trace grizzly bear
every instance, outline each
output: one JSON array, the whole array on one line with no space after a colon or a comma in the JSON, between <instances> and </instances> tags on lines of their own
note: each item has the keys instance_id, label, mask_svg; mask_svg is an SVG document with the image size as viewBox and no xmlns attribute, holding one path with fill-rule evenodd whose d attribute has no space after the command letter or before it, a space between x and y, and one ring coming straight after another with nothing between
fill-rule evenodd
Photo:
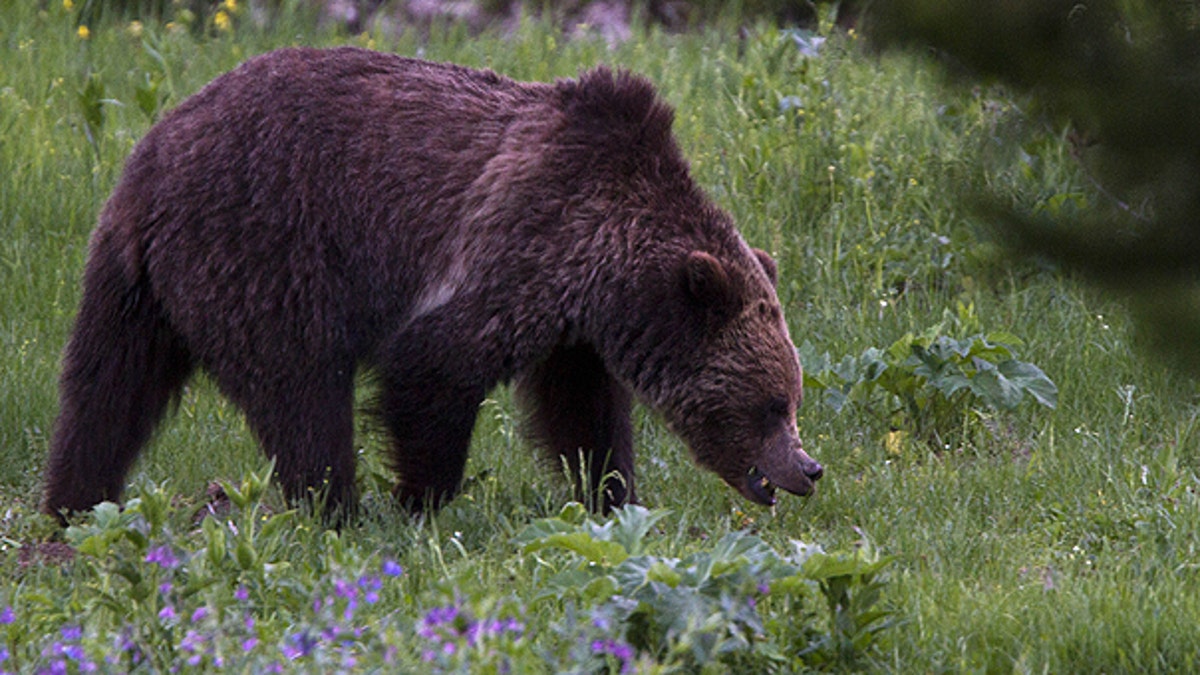
<instances>
[{"instance_id":1,"label":"grizzly bear","mask_svg":"<svg viewBox=\"0 0 1200 675\"><path fill-rule=\"evenodd\" d=\"M118 498L129 467L198 365L241 410L291 500L321 496L331 508L352 510L356 498L352 416L356 368L373 371L379 389L374 413L387 431L398 499L413 510L432 509L452 498L460 487L475 417L486 394L501 382L514 382L533 440L577 476L576 495L605 510L635 499L630 403L636 398L660 413L704 465L753 502L773 505L775 486L800 495L810 494L823 469L802 450L794 417L801 398L801 371L774 288L776 265L766 253L749 248L732 223L697 187L671 133L673 112L642 77L601 67L555 84L517 82L492 73L352 48L280 50L255 58L218 78L170 112L137 144L91 238L79 313L64 356L60 412L50 450L42 509L58 516Z\"/></svg>"}]
</instances>

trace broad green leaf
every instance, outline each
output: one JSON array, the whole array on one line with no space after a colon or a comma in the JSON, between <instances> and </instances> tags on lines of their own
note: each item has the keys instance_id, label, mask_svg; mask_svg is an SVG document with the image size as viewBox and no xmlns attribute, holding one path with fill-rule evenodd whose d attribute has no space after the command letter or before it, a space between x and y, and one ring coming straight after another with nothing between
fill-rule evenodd
<instances>
[{"instance_id":1,"label":"broad green leaf","mask_svg":"<svg viewBox=\"0 0 1200 675\"><path fill-rule=\"evenodd\" d=\"M986 334L986 340L991 343L1004 345L1010 348L1016 347L1018 348L1023 347L1025 343L1022 339L1011 333L1004 331L994 331Z\"/></svg>"},{"instance_id":2,"label":"broad green leaf","mask_svg":"<svg viewBox=\"0 0 1200 675\"><path fill-rule=\"evenodd\" d=\"M258 538L261 541L269 541L280 535L283 530L291 524L296 514L296 510L289 510L266 518L262 525Z\"/></svg>"},{"instance_id":3,"label":"broad green leaf","mask_svg":"<svg viewBox=\"0 0 1200 675\"><path fill-rule=\"evenodd\" d=\"M984 403L995 409L1012 410L1020 404L1023 393L1020 388L1002 374L994 365L978 360L980 371L971 380L971 390L982 399Z\"/></svg>"},{"instance_id":4,"label":"broad green leaf","mask_svg":"<svg viewBox=\"0 0 1200 675\"><path fill-rule=\"evenodd\" d=\"M857 574L861 566L860 561L849 556L822 554L815 554L807 559L802 568L806 578L816 581L825 581L841 577L851 576Z\"/></svg>"},{"instance_id":5,"label":"broad green leaf","mask_svg":"<svg viewBox=\"0 0 1200 675\"><path fill-rule=\"evenodd\" d=\"M560 548L572 551L582 556L592 563L609 566L621 563L629 556L626 550L622 545L615 542L594 539L590 534L583 532L572 532L551 535L525 545L525 552L532 552L548 548Z\"/></svg>"},{"instance_id":6,"label":"broad green leaf","mask_svg":"<svg viewBox=\"0 0 1200 675\"><path fill-rule=\"evenodd\" d=\"M251 544L245 541L239 541L235 548L235 558L241 569L248 571L252 570L256 567L258 560L258 555Z\"/></svg>"},{"instance_id":7,"label":"broad green leaf","mask_svg":"<svg viewBox=\"0 0 1200 675\"><path fill-rule=\"evenodd\" d=\"M652 566L663 559L650 556L634 556L623 561L612 570L612 576L617 582L622 595L632 596L634 592L649 582L649 571Z\"/></svg>"},{"instance_id":8,"label":"broad green leaf","mask_svg":"<svg viewBox=\"0 0 1200 675\"><path fill-rule=\"evenodd\" d=\"M891 363L900 363L912 353L913 338L912 333L907 333L904 337L894 342L887 349L886 353Z\"/></svg>"},{"instance_id":9,"label":"broad green leaf","mask_svg":"<svg viewBox=\"0 0 1200 675\"><path fill-rule=\"evenodd\" d=\"M596 577L589 582L585 584L580 592L582 598L590 602L600 602L607 601L617 594L618 588L615 579L608 575L602 575Z\"/></svg>"},{"instance_id":10,"label":"broad green leaf","mask_svg":"<svg viewBox=\"0 0 1200 675\"><path fill-rule=\"evenodd\" d=\"M679 585L683 578L681 574L672 567L666 564L661 559L653 563L647 573L647 579L650 581L655 581L663 583L673 588Z\"/></svg>"},{"instance_id":11,"label":"broad green leaf","mask_svg":"<svg viewBox=\"0 0 1200 675\"><path fill-rule=\"evenodd\" d=\"M210 563L216 568L223 562L227 551L225 529L213 518L207 517L202 521L201 528L205 536L207 555Z\"/></svg>"},{"instance_id":12,"label":"broad green leaf","mask_svg":"<svg viewBox=\"0 0 1200 675\"><path fill-rule=\"evenodd\" d=\"M634 504L616 510L614 516L614 524L611 530L611 540L622 546L629 555L639 555L642 551L644 537L656 523L669 514L668 510L659 509L651 510L639 505Z\"/></svg>"},{"instance_id":13,"label":"broad green leaf","mask_svg":"<svg viewBox=\"0 0 1200 675\"><path fill-rule=\"evenodd\" d=\"M947 372L939 373L936 377L930 378L929 383L940 391L944 397L948 399L961 389L965 388L970 386L970 379L956 369L952 370L947 369Z\"/></svg>"},{"instance_id":14,"label":"broad green leaf","mask_svg":"<svg viewBox=\"0 0 1200 675\"><path fill-rule=\"evenodd\" d=\"M577 527L558 518L543 518L530 523L513 537L513 542L519 545L528 546L556 535L578 531Z\"/></svg>"},{"instance_id":15,"label":"broad green leaf","mask_svg":"<svg viewBox=\"0 0 1200 675\"><path fill-rule=\"evenodd\" d=\"M1013 360L999 364L998 370L1032 396L1042 405L1052 409L1056 407L1058 392L1056 384L1038 367L1030 363Z\"/></svg>"},{"instance_id":16,"label":"broad green leaf","mask_svg":"<svg viewBox=\"0 0 1200 675\"><path fill-rule=\"evenodd\" d=\"M815 346L806 340L796 350L797 356L801 364L806 376L810 373L820 373L828 370L830 365L830 357L828 352L818 353Z\"/></svg>"},{"instance_id":17,"label":"broad green leaf","mask_svg":"<svg viewBox=\"0 0 1200 675\"><path fill-rule=\"evenodd\" d=\"M573 525L579 525L585 522L589 516L586 508L583 504L573 501L564 505L560 511L558 519L566 523Z\"/></svg>"},{"instance_id":18,"label":"broad green leaf","mask_svg":"<svg viewBox=\"0 0 1200 675\"><path fill-rule=\"evenodd\" d=\"M842 391L838 389L826 389L824 393L822 400L836 413L840 412L845 405L848 399L847 395Z\"/></svg>"},{"instance_id":19,"label":"broad green leaf","mask_svg":"<svg viewBox=\"0 0 1200 675\"><path fill-rule=\"evenodd\" d=\"M858 370L862 380L869 381L867 382L876 380L888 369L888 365L882 357L882 353L878 350L874 348L870 348L860 357Z\"/></svg>"}]
</instances>

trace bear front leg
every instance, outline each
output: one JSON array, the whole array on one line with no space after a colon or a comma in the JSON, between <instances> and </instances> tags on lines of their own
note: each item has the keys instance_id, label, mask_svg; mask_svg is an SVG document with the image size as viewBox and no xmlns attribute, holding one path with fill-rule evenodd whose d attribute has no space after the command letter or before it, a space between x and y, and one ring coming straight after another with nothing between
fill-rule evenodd
<instances>
[{"instance_id":1,"label":"bear front leg","mask_svg":"<svg viewBox=\"0 0 1200 675\"><path fill-rule=\"evenodd\" d=\"M455 383L452 374L417 358L408 369L393 370L385 375L376 413L381 418L391 437L391 466L400 478L393 494L399 503L414 513L436 510L454 497L460 489L476 416L486 393L486 386L468 383Z\"/></svg>"},{"instance_id":2,"label":"bear front leg","mask_svg":"<svg viewBox=\"0 0 1200 675\"><path fill-rule=\"evenodd\" d=\"M526 411L529 436L534 442L544 448L554 462L565 462L575 484L576 497L594 511L608 512L614 507L635 502L631 414L631 398L629 392L609 374L600 357L589 344L557 347L546 360L520 377L517 383L518 401Z\"/></svg>"},{"instance_id":3,"label":"bear front leg","mask_svg":"<svg viewBox=\"0 0 1200 675\"><path fill-rule=\"evenodd\" d=\"M320 505L325 519L338 524L352 517L357 509L357 495L355 487L355 455L353 445L353 369L347 363L338 367L324 363L312 370L309 377L272 377L264 372L260 377L232 376L218 371L216 378L221 389L241 407L265 454L275 461L274 472L289 502Z\"/></svg>"}]
</instances>

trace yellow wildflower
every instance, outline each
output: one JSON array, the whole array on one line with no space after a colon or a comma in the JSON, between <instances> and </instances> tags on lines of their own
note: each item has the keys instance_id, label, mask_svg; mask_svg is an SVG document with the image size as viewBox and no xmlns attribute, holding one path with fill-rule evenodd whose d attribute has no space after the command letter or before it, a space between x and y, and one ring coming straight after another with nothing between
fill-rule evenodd
<instances>
[{"instance_id":1,"label":"yellow wildflower","mask_svg":"<svg viewBox=\"0 0 1200 675\"><path fill-rule=\"evenodd\" d=\"M87 25L81 25L77 28L77 34L80 39L85 40L89 39L90 35L90 31Z\"/></svg>"},{"instance_id":2,"label":"yellow wildflower","mask_svg":"<svg viewBox=\"0 0 1200 675\"><path fill-rule=\"evenodd\" d=\"M139 37L143 34L144 28L142 22L135 20L130 22L127 28L127 31L129 35L135 38Z\"/></svg>"},{"instance_id":3,"label":"yellow wildflower","mask_svg":"<svg viewBox=\"0 0 1200 675\"><path fill-rule=\"evenodd\" d=\"M236 13L237 9L237 0L224 0L222 5L228 12L232 13Z\"/></svg>"},{"instance_id":4,"label":"yellow wildflower","mask_svg":"<svg viewBox=\"0 0 1200 675\"><path fill-rule=\"evenodd\" d=\"M72 0L63 0L63 6L65 10L70 11L74 8L74 4Z\"/></svg>"},{"instance_id":5,"label":"yellow wildflower","mask_svg":"<svg viewBox=\"0 0 1200 675\"><path fill-rule=\"evenodd\" d=\"M231 20L229 14L223 9L217 11L214 17L214 23L217 29L221 31L228 31L231 27Z\"/></svg>"}]
</instances>

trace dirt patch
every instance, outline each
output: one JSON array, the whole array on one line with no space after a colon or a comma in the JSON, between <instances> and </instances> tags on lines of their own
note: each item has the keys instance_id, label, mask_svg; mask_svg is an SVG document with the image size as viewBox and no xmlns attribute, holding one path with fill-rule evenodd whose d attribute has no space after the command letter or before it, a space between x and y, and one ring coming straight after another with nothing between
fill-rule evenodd
<instances>
[{"instance_id":1,"label":"dirt patch","mask_svg":"<svg viewBox=\"0 0 1200 675\"><path fill-rule=\"evenodd\" d=\"M46 541L24 544L18 552L18 567L24 569L34 566L61 566L72 561L76 555L75 549L63 542Z\"/></svg>"}]
</instances>

